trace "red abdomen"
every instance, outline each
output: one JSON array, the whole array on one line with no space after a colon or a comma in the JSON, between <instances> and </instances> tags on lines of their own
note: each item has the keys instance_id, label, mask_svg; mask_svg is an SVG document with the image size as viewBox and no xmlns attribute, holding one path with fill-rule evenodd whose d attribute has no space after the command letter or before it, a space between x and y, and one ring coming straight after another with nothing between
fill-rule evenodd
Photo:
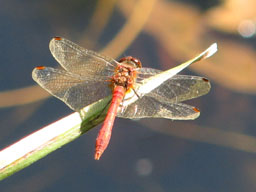
<instances>
[{"instance_id":1,"label":"red abdomen","mask_svg":"<svg viewBox=\"0 0 256 192\"><path fill-rule=\"evenodd\" d=\"M104 151L107 147L109 143L111 136L113 124L117 113L118 108L124 97L125 92L125 88L122 86L116 86L113 92L113 95L110 107L109 106L108 112L105 119L102 127L100 130L96 140L95 153L95 160L99 160L100 157Z\"/></svg>"}]
</instances>

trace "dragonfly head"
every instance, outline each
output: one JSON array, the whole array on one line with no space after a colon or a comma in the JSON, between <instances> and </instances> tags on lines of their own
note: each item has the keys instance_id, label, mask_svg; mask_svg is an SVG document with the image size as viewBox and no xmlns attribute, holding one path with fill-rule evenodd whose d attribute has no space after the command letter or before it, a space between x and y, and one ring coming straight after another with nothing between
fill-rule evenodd
<instances>
[{"instance_id":1,"label":"dragonfly head","mask_svg":"<svg viewBox=\"0 0 256 192\"><path fill-rule=\"evenodd\" d=\"M142 65L139 59L135 58L131 56L126 56L128 57L124 57L119 60L120 63L131 65L136 68L141 68L142 66Z\"/></svg>"}]
</instances>

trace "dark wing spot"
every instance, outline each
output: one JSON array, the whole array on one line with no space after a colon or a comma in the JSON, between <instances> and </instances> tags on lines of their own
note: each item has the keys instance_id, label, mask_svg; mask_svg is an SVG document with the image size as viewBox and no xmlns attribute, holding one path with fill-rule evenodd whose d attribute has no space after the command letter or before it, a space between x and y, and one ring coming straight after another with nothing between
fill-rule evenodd
<instances>
[{"instance_id":1,"label":"dark wing spot","mask_svg":"<svg viewBox=\"0 0 256 192\"><path fill-rule=\"evenodd\" d=\"M41 70L45 69L45 66L37 66L36 68L37 70Z\"/></svg>"},{"instance_id":2,"label":"dark wing spot","mask_svg":"<svg viewBox=\"0 0 256 192\"><path fill-rule=\"evenodd\" d=\"M197 108L195 107L192 109L196 112L200 112L201 111Z\"/></svg>"},{"instance_id":3,"label":"dark wing spot","mask_svg":"<svg viewBox=\"0 0 256 192\"><path fill-rule=\"evenodd\" d=\"M62 40L62 38L60 37L54 37L55 40Z\"/></svg>"},{"instance_id":4,"label":"dark wing spot","mask_svg":"<svg viewBox=\"0 0 256 192\"><path fill-rule=\"evenodd\" d=\"M208 82L209 82L209 80L205 78L202 78L203 81Z\"/></svg>"}]
</instances>

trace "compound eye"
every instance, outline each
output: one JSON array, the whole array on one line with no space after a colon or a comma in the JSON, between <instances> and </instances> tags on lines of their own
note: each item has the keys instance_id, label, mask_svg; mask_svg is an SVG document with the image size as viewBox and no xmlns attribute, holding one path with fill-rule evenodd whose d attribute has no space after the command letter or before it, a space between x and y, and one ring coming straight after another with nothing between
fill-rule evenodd
<instances>
[{"instance_id":1,"label":"compound eye","mask_svg":"<svg viewBox=\"0 0 256 192\"><path fill-rule=\"evenodd\" d=\"M135 62L135 64L137 68L141 68L142 66L142 65L139 59L132 57L131 60L134 64Z\"/></svg>"},{"instance_id":2,"label":"compound eye","mask_svg":"<svg viewBox=\"0 0 256 192\"><path fill-rule=\"evenodd\" d=\"M133 67L139 68L143 67L142 66L141 62L139 62L141 61L133 57L129 56L122 58L118 61L121 63L131 64L135 66Z\"/></svg>"},{"instance_id":3,"label":"compound eye","mask_svg":"<svg viewBox=\"0 0 256 192\"><path fill-rule=\"evenodd\" d=\"M124 57L120 59L119 62L122 63L125 61L127 61L127 57Z\"/></svg>"}]
</instances>

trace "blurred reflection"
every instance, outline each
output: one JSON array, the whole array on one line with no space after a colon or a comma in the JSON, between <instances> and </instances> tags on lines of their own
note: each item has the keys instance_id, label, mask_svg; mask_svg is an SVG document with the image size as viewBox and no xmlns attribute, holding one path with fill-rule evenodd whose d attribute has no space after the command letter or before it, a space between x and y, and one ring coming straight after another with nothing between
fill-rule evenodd
<instances>
[{"instance_id":1,"label":"blurred reflection","mask_svg":"<svg viewBox=\"0 0 256 192\"><path fill-rule=\"evenodd\" d=\"M139 159L136 164L136 171L138 175L145 176L150 175L153 169L153 165L151 161L149 159L143 158L145 159Z\"/></svg>"},{"instance_id":2,"label":"blurred reflection","mask_svg":"<svg viewBox=\"0 0 256 192\"><path fill-rule=\"evenodd\" d=\"M242 36L246 38L251 38L254 34L255 36L256 26L256 25L254 21L250 20L245 20L241 21L241 22L238 27L238 31L241 35Z\"/></svg>"}]
</instances>

